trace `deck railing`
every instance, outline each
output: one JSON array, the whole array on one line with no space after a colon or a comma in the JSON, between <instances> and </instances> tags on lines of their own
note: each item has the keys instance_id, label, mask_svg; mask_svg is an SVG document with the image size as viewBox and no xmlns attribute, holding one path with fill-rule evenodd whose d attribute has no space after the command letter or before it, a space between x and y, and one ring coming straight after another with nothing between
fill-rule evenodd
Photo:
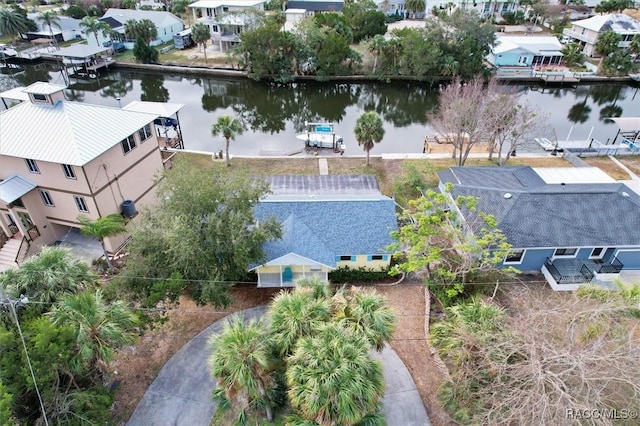
<instances>
[{"instance_id":1,"label":"deck railing","mask_svg":"<svg viewBox=\"0 0 640 426\"><path fill-rule=\"evenodd\" d=\"M30 246L30 241L26 236L24 237L23 237L14 261L16 265L20 265L21 261L25 258L29 250Z\"/></svg>"},{"instance_id":2,"label":"deck railing","mask_svg":"<svg viewBox=\"0 0 640 426\"><path fill-rule=\"evenodd\" d=\"M611 262L607 264L603 264L598 268L597 273L618 273L622 270L623 266L623 264L616 258L618 257L614 257Z\"/></svg>"},{"instance_id":3,"label":"deck railing","mask_svg":"<svg viewBox=\"0 0 640 426\"><path fill-rule=\"evenodd\" d=\"M547 257L544 264L546 268L555 280L557 284L573 284L589 282L594 278L594 274L587 266L583 264L579 271L580 273L567 275L568 274L563 274L556 268L551 259Z\"/></svg>"}]
</instances>

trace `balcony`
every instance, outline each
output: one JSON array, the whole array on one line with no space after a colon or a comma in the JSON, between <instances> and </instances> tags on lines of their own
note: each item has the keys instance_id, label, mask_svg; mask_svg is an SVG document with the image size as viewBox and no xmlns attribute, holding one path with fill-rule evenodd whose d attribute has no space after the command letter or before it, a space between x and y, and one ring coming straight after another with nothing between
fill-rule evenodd
<instances>
[{"instance_id":1,"label":"balcony","mask_svg":"<svg viewBox=\"0 0 640 426\"><path fill-rule=\"evenodd\" d=\"M597 38L588 36L586 34L582 34L581 32L574 31L570 29L564 29L563 31L563 35L579 40L588 44L595 45Z\"/></svg>"},{"instance_id":2,"label":"balcony","mask_svg":"<svg viewBox=\"0 0 640 426\"><path fill-rule=\"evenodd\" d=\"M610 262L606 262L596 259L583 260L581 259L558 259L552 260L547 258L542 268L542 272L553 289L557 291L565 291L576 290L580 285L595 282L603 275L614 274L619 274L624 265L615 257Z\"/></svg>"}]
</instances>

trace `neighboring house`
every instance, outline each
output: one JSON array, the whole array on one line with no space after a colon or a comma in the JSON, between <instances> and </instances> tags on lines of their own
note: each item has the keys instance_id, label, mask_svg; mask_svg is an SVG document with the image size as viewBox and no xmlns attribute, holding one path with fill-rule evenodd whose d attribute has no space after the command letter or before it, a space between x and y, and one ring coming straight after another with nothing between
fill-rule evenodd
<instances>
[{"instance_id":1,"label":"neighboring house","mask_svg":"<svg viewBox=\"0 0 640 426\"><path fill-rule=\"evenodd\" d=\"M81 227L77 218L81 213L93 219L116 213L129 217L135 215L135 204L149 204L154 198L155 176L164 167L154 122L158 114L128 111L118 108L66 101L63 86L38 82L23 89L30 99L0 112L0 214L0 228L10 237L26 238L32 246L51 244L60 239L72 228ZM115 251L127 237L121 235L105 239L108 251Z\"/></svg>"},{"instance_id":2,"label":"neighboring house","mask_svg":"<svg viewBox=\"0 0 640 426\"><path fill-rule=\"evenodd\" d=\"M513 248L503 262L503 266L512 266L524 272L542 272L554 290L575 290L580 284L591 282L606 284L619 276L620 270L640 270L640 228L637 221L640 216L640 196L624 184L616 182L599 169L587 167L567 168L535 168L523 167L454 167L439 173L441 190L448 183L453 184L452 197L466 195L478 197L478 210L495 216L502 231ZM472 228L481 224L476 213L462 209L461 215Z\"/></svg>"},{"instance_id":3,"label":"neighboring house","mask_svg":"<svg viewBox=\"0 0 640 426\"><path fill-rule=\"evenodd\" d=\"M194 18L194 22L205 24L210 30L212 41L219 45L220 51L224 51L233 45L239 42L239 36L246 28L251 26L251 15L245 12L252 9L260 11L264 11L264 4L266 0L200 0L188 5L193 10Z\"/></svg>"},{"instance_id":4,"label":"neighboring house","mask_svg":"<svg viewBox=\"0 0 640 426\"><path fill-rule=\"evenodd\" d=\"M344 0L289 0L287 3L287 9L300 9L306 11L307 16L310 16L316 13L329 12L342 12L344 5Z\"/></svg>"},{"instance_id":5,"label":"neighboring house","mask_svg":"<svg viewBox=\"0 0 640 426\"><path fill-rule=\"evenodd\" d=\"M139 8L150 8L154 10L158 10L160 9L164 10L165 6L164 2L160 0L139 0Z\"/></svg>"},{"instance_id":6,"label":"neighboring house","mask_svg":"<svg viewBox=\"0 0 640 426\"><path fill-rule=\"evenodd\" d=\"M26 16L37 24L37 30L21 34L22 38L29 41L41 38L54 38L59 42L74 40L77 38L81 37L82 32L79 26L79 20L61 15L58 16L58 26L52 25L51 32L48 26L39 20L40 13L31 13Z\"/></svg>"},{"instance_id":7,"label":"neighboring house","mask_svg":"<svg viewBox=\"0 0 640 426\"><path fill-rule=\"evenodd\" d=\"M403 16L404 16L405 12L405 0L374 0L378 10L382 11L388 15L393 15L397 14Z\"/></svg>"},{"instance_id":8,"label":"neighboring house","mask_svg":"<svg viewBox=\"0 0 640 426\"><path fill-rule=\"evenodd\" d=\"M505 66L527 66L556 65L560 64L563 55L561 51L563 47L556 37L550 36L499 36L487 57L487 60L496 67Z\"/></svg>"},{"instance_id":9,"label":"neighboring house","mask_svg":"<svg viewBox=\"0 0 640 426\"><path fill-rule=\"evenodd\" d=\"M452 0L426 0L426 12L429 16L434 9L451 12L455 11L457 9L468 10L472 10L483 16L500 16L507 12L516 12L518 9L518 1L507 0L495 1L490 0L484 1Z\"/></svg>"},{"instance_id":10,"label":"neighboring house","mask_svg":"<svg viewBox=\"0 0 640 426\"><path fill-rule=\"evenodd\" d=\"M290 176L273 176L268 178L272 193L264 197L255 207L256 223L273 216L282 224L282 239L267 243L263 246L266 257L264 264L254 265L250 268L258 273L258 287L294 286L296 280L306 277L318 277L326 281L329 271L342 267L382 270L390 265L391 255L385 248L393 242L390 232L397 230L394 201L380 193L375 177L370 175L320 175Z\"/></svg>"},{"instance_id":11,"label":"neighboring house","mask_svg":"<svg viewBox=\"0 0 640 426\"><path fill-rule=\"evenodd\" d=\"M151 45L156 46L173 40L173 36L184 29L184 24L182 20L176 16L168 12L163 11L141 10L117 9L110 8L106 12L100 19L108 24L113 31L120 34L120 40L112 40L111 35L107 34L106 36L101 33L98 34L98 40L99 46L104 47L111 46L112 41L122 41L127 49L132 50L135 44L135 40L127 40L125 34L125 25L127 21L132 20L139 21L143 19L148 19L154 23L157 29L157 35L156 39L152 40ZM88 45L96 46L96 41L94 34L84 34Z\"/></svg>"},{"instance_id":12,"label":"neighboring house","mask_svg":"<svg viewBox=\"0 0 640 426\"><path fill-rule=\"evenodd\" d=\"M621 48L628 48L633 38L636 34L640 34L640 22L637 20L625 14L609 14L605 15L598 15L587 19L571 22L571 27L563 30L563 35L569 37L571 41L578 43L582 46L584 54L588 56L596 56L595 45L597 43L599 35L607 31L611 30L620 35L622 39L618 46Z\"/></svg>"}]
</instances>

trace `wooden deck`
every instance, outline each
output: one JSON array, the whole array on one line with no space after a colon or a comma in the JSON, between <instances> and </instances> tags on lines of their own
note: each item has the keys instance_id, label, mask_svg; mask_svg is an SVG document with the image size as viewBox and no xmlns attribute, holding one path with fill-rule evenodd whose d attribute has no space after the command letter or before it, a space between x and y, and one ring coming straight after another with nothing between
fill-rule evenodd
<instances>
[{"instance_id":1,"label":"wooden deck","mask_svg":"<svg viewBox=\"0 0 640 426\"><path fill-rule=\"evenodd\" d=\"M580 82L580 76L576 74L571 75L561 74L535 73L535 77L540 79L545 83L549 82L554 83L576 83Z\"/></svg>"}]
</instances>

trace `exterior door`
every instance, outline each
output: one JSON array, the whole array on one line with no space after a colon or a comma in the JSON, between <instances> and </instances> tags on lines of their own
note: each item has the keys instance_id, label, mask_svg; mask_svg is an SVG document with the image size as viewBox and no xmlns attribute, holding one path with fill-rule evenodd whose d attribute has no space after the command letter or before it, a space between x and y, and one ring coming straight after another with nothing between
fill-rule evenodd
<instances>
[{"instance_id":1,"label":"exterior door","mask_svg":"<svg viewBox=\"0 0 640 426\"><path fill-rule=\"evenodd\" d=\"M282 282L284 283L291 282L293 279L293 274L291 268L287 266L287 267L284 268L282 274Z\"/></svg>"}]
</instances>

